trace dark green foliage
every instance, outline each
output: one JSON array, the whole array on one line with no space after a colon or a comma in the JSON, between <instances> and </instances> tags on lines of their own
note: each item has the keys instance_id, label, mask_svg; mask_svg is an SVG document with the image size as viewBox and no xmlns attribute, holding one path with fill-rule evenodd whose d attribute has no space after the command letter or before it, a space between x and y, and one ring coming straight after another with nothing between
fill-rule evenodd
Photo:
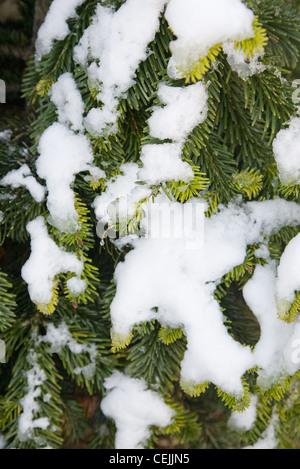
<instances>
[{"instance_id":1,"label":"dark green foliage","mask_svg":"<svg viewBox=\"0 0 300 469\"><path fill-rule=\"evenodd\" d=\"M21 98L20 85L25 68L27 59L32 51L32 41L34 14L34 0L28 0L25 2L17 2L18 8L14 10L14 14L9 15L5 22L6 14L5 10L0 13L0 79L5 80L7 91L6 96L8 105L5 110L1 107L1 115L4 110L7 114L11 114L11 108L15 109L14 106L21 103L20 98Z\"/></svg>"},{"instance_id":2,"label":"dark green foliage","mask_svg":"<svg viewBox=\"0 0 300 469\"><path fill-rule=\"evenodd\" d=\"M136 333L129 347L128 362L128 369L133 377L145 379L147 383L154 385L158 383L162 391L165 392L169 389L172 390L173 386L173 382L178 380L180 369L180 364L182 360L185 349L185 340L181 339L166 346L159 337L160 325L155 323L151 323L144 328L137 326Z\"/></svg>"}]
</instances>

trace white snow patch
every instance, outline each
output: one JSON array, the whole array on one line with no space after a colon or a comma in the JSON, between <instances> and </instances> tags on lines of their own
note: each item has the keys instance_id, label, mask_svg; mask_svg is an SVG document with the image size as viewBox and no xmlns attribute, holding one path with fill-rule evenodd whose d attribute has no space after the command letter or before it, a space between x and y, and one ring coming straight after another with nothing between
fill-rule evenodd
<instances>
[{"instance_id":1,"label":"white snow patch","mask_svg":"<svg viewBox=\"0 0 300 469\"><path fill-rule=\"evenodd\" d=\"M293 345L297 339L300 340L300 325L296 323L288 324L278 318L278 314L276 302L276 265L273 261L263 266L257 265L253 277L248 281L243 290L244 299L257 318L259 322L261 330L261 336L254 350L255 363L259 367L258 376L258 383L261 389L268 389L278 380L294 374L300 368L300 361L294 360Z\"/></svg>"},{"instance_id":2,"label":"white snow patch","mask_svg":"<svg viewBox=\"0 0 300 469\"><path fill-rule=\"evenodd\" d=\"M165 427L171 424L174 411L167 405L159 394L146 388L146 383L142 380L135 379L115 371L105 382L105 386L107 390L107 394L102 401L101 408L105 415L115 420L117 430L115 444L116 449L143 449L150 436L150 426L154 426Z\"/></svg>"},{"instance_id":3,"label":"white snow patch","mask_svg":"<svg viewBox=\"0 0 300 469\"><path fill-rule=\"evenodd\" d=\"M164 181L179 181L190 182L194 177L194 173L189 163L185 162L181 159L182 149L182 145L175 143L167 143L163 144L153 144L145 145L142 149L140 158L143 165L138 174L139 179L146 182L149 185L156 185Z\"/></svg>"},{"instance_id":4,"label":"white snow patch","mask_svg":"<svg viewBox=\"0 0 300 469\"><path fill-rule=\"evenodd\" d=\"M48 417L35 418L36 413L41 409L36 399L41 396L41 387L46 379L45 373L38 364L38 355L32 352L27 358L27 359L31 366L30 370L26 372L27 384L26 395L20 400L20 404L22 407L22 412L18 420L18 436L21 442L27 441L32 438L34 429L37 428L45 430L50 425L50 421Z\"/></svg>"},{"instance_id":5,"label":"white snow patch","mask_svg":"<svg viewBox=\"0 0 300 469\"><path fill-rule=\"evenodd\" d=\"M251 394L250 399L250 403L249 407L242 412L233 411L228 421L229 428L235 429L241 431L249 431L253 426L255 422L257 414L257 410L258 396Z\"/></svg>"},{"instance_id":6,"label":"white snow patch","mask_svg":"<svg viewBox=\"0 0 300 469\"><path fill-rule=\"evenodd\" d=\"M278 167L280 179L283 184L299 184L300 180L300 117L293 117L290 121L288 127L279 131L273 143L274 156Z\"/></svg>"},{"instance_id":7,"label":"white snow patch","mask_svg":"<svg viewBox=\"0 0 300 469\"><path fill-rule=\"evenodd\" d=\"M182 88L172 87L164 83L160 83L157 95L164 107L154 106L152 115L148 121L151 136L163 140L173 140L174 143L151 144L145 145L142 149L140 158L143 165L138 174L139 179L145 182L149 185L156 185L165 181L177 181L190 182L194 177L194 173L189 163L182 161L181 156L184 142L194 128L206 119L208 109L207 105L208 95L204 83L198 82L199 83Z\"/></svg>"},{"instance_id":8,"label":"white snow patch","mask_svg":"<svg viewBox=\"0 0 300 469\"><path fill-rule=\"evenodd\" d=\"M110 220L115 220L118 212L118 216L120 220L128 220L134 213L136 204L142 199L150 196L152 191L147 187L137 185L139 166L134 163L128 163L121 165L120 170L121 173L108 182L106 189L101 195L95 198L93 205L98 221L104 224L112 222Z\"/></svg>"},{"instance_id":9,"label":"white snow patch","mask_svg":"<svg viewBox=\"0 0 300 469\"><path fill-rule=\"evenodd\" d=\"M106 172L101 169L95 166L90 166L89 171L90 174L89 175L84 177L84 180L87 182L97 183L98 181L102 179L106 179Z\"/></svg>"},{"instance_id":10,"label":"white snow patch","mask_svg":"<svg viewBox=\"0 0 300 469\"><path fill-rule=\"evenodd\" d=\"M234 42L229 41L223 44L223 50L227 56L227 60L232 69L245 81L250 77L256 74L262 73L267 67L259 60L262 56L262 53L257 53L251 58L246 60L244 52L242 49L236 50Z\"/></svg>"},{"instance_id":11,"label":"white snow patch","mask_svg":"<svg viewBox=\"0 0 300 469\"><path fill-rule=\"evenodd\" d=\"M28 285L28 289L31 300L38 305L46 305L50 303L53 295L53 289L55 285L55 276L61 273L73 272L80 277L84 267L83 262L73 253L66 252L63 248L58 247L54 241L49 236L43 217L39 217L28 223L26 228L31 237L31 253L29 258L24 265L21 272L22 278Z\"/></svg>"},{"instance_id":12,"label":"white snow patch","mask_svg":"<svg viewBox=\"0 0 300 469\"><path fill-rule=\"evenodd\" d=\"M71 129L75 131L83 131L83 124L84 104L82 98L72 74L70 73L64 73L59 78L56 83L53 84L49 92L50 97L52 102L56 105L59 122L66 125L70 125Z\"/></svg>"},{"instance_id":13,"label":"white snow patch","mask_svg":"<svg viewBox=\"0 0 300 469\"><path fill-rule=\"evenodd\" d=\"M71 278L67 280L66 284L68 289L73 295L77 297L82 293L85 291L87 285L85 280L75 277L71 277Z\"/></svg>"},{"instance_id":14,"label":"white snow patch","mask_svg":"<svg viewBox=\"0 0 300 469\"><path fill-rule=\"evenodd\" d=\"M172 87L164 83L159 84L157 96L165 106L161 108L155 107L152 115L148 121L150 129L150 135L161 140L170 139L176 142L184 141L195 127L206 120L208 108L207 106L208 94L204 83L199 82L196 84L184 87Z\"/></svg>"},{"instance_id":15,"label":"white snow patch","mask_svg":"<svg viewBox=\"0 0 300 469\"><path fill-rule=\"evenodd\" d=\"M143 0L142 9L140 0L127 0L116 12L111 8L106 8L99 4L91 25L85 32L74 52L74 59L85 67L89 58L95 60L88 69L89 79L99 90L98 100L103 104L103 108L94 108L88 113L85 123L87 129L93 136L101 136L107 132L115 132L117 129L116 125L119 114L117 108L119 100L134 83L135 73L140 62L146 59L148 54L147 46L154 38L155 34L159 27L159 16L166 2L165 0ZM96 65L99 60L100 66Z\"/></svg>"},{"instance_id":16,"label":"white snow patch","mask_svg":"<svg viewBox=\"0 0 300 469\"><path fill-rule=\"evenodd\" d=\"M147 233L147 218L143 223L147 234L142 238L137 237L131 240L134 249L127 254L124 261L117 266L115 273L117 288L116 295L111 305L111 316L114 334L127 337L134 325L154 319L173 328L182 327L187 337L187 349L181 366L181 378L183 382L198 384L210 381L230 394L240 397L243 393L241 378L247 370L253 368L261 357L258 346L257 352L253 353L250 348L242 345L234 340L228 333L219 303L213 298L216 286L223 276L245 260L247 245L260 242L265 243L265 239L285 225L297 225L300 213L300 205L279 199L261 202L250 202L241 206L232 205L222 209L210 218L205 218L204 229L204 243L200 248L188 249L187 239L166 239L152 238ZM281 323L274 314L276 307L273 297L273 334L277 333L277 328L285 329L287 325ZM271 371L271 376L278 375L282 363L278 362L277 368ZM268 331L264 329L264 344L270 339ZM166 197L156 201L160 203L167 203ZM279 334L278 348L282 344Z\"/></svg>"},{"instance_id":17,"label":"white snow patch","mask_svg":"<svg viewBox=\"0 0 300 469\"><path fill-rule=\"evenodd\" d=\"M39 60L50 51L55 40L63 40L70 32L67 22L68 19L73 18L77 16L76 9L83 4L85 0L53 0L50 6L44 22L39 29L36 42L36 59Z\"/></svg>"},{"instance_id":18,"label":"white snow patch","mask_svg":"<svg viewBox=\"0 0 300 469\"><path fill-rule=\"evenodd\" d=\"M12 134L13 133L12 130L8 129L5 130L0 132L0 140L4 140L8 142L11 140Z\"/></svg>"},{"instance_id":19,"label":"white snow patch","mask_svg":"<svg viewBox=\"0 0 300 469\"><path fill-rule=\"evenodd\" d=\"M279 313L289 309L295 299L295 292L300 290L300 277L299 272L300 250L300 234L298 234L287 245L281 257L280 262L278 267L276 287L276 297Z\"/></svg>"},{"instance_id":20,"label":"white snow patch","mask_svg":"<svg viewBox=\"0 0 300 469\"><path fill-rule=\"evenodd\" d=\"M171 0L168 4L165 15L170 27L174 33L177 39L170 44L172 55L169 65L169 75L175 78L180 78L182 72L189 70L193 70L195 64L202 58L206 57L210 48L221 43L227 42L229 40L236 40L240 41L254 36L253 25L254 16L253 12L249 9L239 0Z\"/></svg>"},{"instance_id":21,"label":"white snow patch","mask_svg":"<svg viewBox=\"0 0 300 469\"><path fill-rule=\"evenodd\" d=\"M38 183L36 179L31 175L31 169L25 164L16 170L13 170L8 173L0 180L0 184L4 185L8 185L13 188L24 187L28 190L35 201L39 203L43 201L45 196L45 187Z\"/></svg>"},{"instance_id":22,"label":"white snow patch","mask_svg":"<svg viewBox=\"0 0 300 469\"><path fill-rule=\"evenodd\" d=\"M80 354L87 353L90 357L90 363L84 366L75 368L73 371L75 375L83 374L82 375L89 379L94 375L96 368L96 360L98 352L95 344L91 344L79 343L72 335L67 324L63 322L56 326L50 323L47 326L46 334L38 339L41 342L47 343L50 345L48 349L49 353L54 353L61 354L63 347L68 347L71 352L75 354Z\"/></svg>"},{"instance_id":23,"label":"white snow patch","mask_svg":"<svg viewBox=\"0 0 300 469\"><path fill-rule=\"evenodd\" d=\"M81 134L76 134L61 123L54 123L44 132L40 139L38 150L40 155L36 162L37 173L41 178L45 179L48 191L47 202L47 206L50 213L49 222L62 231L76 231L78 216L75 207L75 198L72 186L75 180L75 175L81 172L89 171L93 163L93 155L89 139L85 136Z\"/></svg>"}]
</instances>

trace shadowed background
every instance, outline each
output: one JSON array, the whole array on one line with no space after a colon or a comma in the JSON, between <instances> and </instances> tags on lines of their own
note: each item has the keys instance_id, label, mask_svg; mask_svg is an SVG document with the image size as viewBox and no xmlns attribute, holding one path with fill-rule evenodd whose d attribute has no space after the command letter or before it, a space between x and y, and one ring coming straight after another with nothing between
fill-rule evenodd
<instances>
[{"instance_id":1,"label":"shadowed background","mask_svg":"<svg viewBox=\"0 0 300 469\"><path fill-rule=\"evenodd\" d=\"M6 84L6 104L0 105L0 128L4 120L20 115L24 109L25 104L22 98L21 87L22 78L27 59L34 53L34 45L37 31L43 20L50 4L52 0L0 0L0 79L4 80Z\"/></svg>"}]
</instances>

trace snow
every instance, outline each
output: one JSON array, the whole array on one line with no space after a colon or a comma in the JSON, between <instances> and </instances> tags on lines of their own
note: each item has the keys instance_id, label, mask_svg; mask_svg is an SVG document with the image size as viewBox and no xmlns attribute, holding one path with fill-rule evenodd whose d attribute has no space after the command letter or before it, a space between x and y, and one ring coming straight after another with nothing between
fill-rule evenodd
<instances>
[{"instance_id":1,"label":"snow","mask_svg":"<svg viewBox=\"0 0 300 469\"><path fill-rule=\"evenodd\" d=\"M73 18L77 16L76 9L83 4L85 0L53 0L50 6L44 22L39 29L35 46L36 48L36 59L39 60L50 51L55 40L63 40L70 32L67 22L68 19Z\"/></svg>"},{"instance_id":2,"label":"snow","mask_svg":"<svg viewBox=\"0 0 300 469\"><path fill-rule=\"evenodd\" d=\"M171 0L168 4L165 15L169 25L177 39L170 44L172 55L169 65L169 75L175 78L180 78L184 72L194 69L194 65L202 58L206 57L210 48L216 45L232 40L240 41L254 36L253 25L254 16L253 12L249 9L239 0L212 0L208 1L204 0Z\"/></svg>"},{"instance_id":3,"label":"snow","mask_svg":"<svg viewBox=\"0 0 300 469\"><path fill-rule=\"evenodd\" d=\"M161 108L155 107L152 115L148 121L150 129L150 135L161 140L167 139L171 139L175 142L184 141L195 127L206 119L208 109L207 104L208 96L206 88L204 83L200 82L186 87L172 87L162 82L159 86L157 95L159 99L165 106Z\"/></svg>"},{"instance_id":4,"label":"snow","mask_svg":"<svg viewBox=\"0 0 300 469\"><path fill-rule=\"evenodd\" d=\"M127 163L120 166L120 173L121 173L108 182L106 189L101 195L95 198L93 205L97 219L104 225L112 221L116 221L117 213L120 220L122 219L127 220L132 216L135 210L135 205L142 199L150 196L152 191L147 187L137 185L139 166L135 163Z\"/></svg>"},{"instance_id":5,"label":"snow","mask_svg":"<svg viewBox=\"0 0 300 469\"><path fill-rule=\"evenodd\" d=\"M261 248L256 249L254 253L256 258L261 259L268 259L270 255L268 247L266 244L263 244L259 247Z\"/></svg>"},{"instance_id":6,"label":"snow","mask_svg":"<svg viewBox=\"0 0 300 469\"><path fill-rule=\"evenodd\" d=\"M104 179L105 181L106 177L106 173L101 169L95 166L91 166L90 165L89 170L90 175L85 176L84 179L86 182L97 183L99 180Z\"/></svg>"},{"instance_id":7,"label":"snow","mask_svg":"<svg viewBox=\"0 0 300 469\"><path fill-rule=\"evenodd\" d=\"M105 380L105 385L107 392L101 404L101 409L106 416L115 420L117 429L115 443L115 449L142 449L151 435L150 430L151 426L165 427L171 424L174 412L163 400L159 394L151 390L147 389L146 384L143 380L134 379L119 372L114 372L110 377Z\"/></svg>"},{"instance_id":8,"label":"snow","mask_svg":"<svg viewBox=\"0 0 300 469\"><path fill-rule=\"evenodd\" d=\"M300 117L293 117L288 124L288 127L279 131L273 143L274 156L277 163L280 179L282 184L299 184L300 180Z\"/></svg>"},{"instance_id":9,"label":"snow","mask_svg":"<svg viewBox=\"0 0 300 469\"><path fill-rule=\"evenodd\" d=\"M56 327L53 323L47 324L46 334L39 338L39 342L44 342L50 344L48 351L50 353L55 353L60 354L63 347L68 347L73 353L78 354L83 352L85 347L83 344L79 344L72 336L66 323L64 321Z\"/></svg>"},{"instance_id":10,"label":"snow","mask_svg":"<svg viewBox=\"0 0 300 469\"><path fill-rule=\"evenodd\" d=\"M235 341L228 333L220 306L214 296L215 288L224 275L235 267L243 263L248 245L261 242L285 225L297 225L300 213L300 205L280 199L270 201L258 202L250 202L241 206L232 204L228 207L221 208L217 214L205 219L203 245L195 246L191 249L185 237L179 238L152 237L146 230L153 229L153 221L147 220L147 212L142 224L146 235L129 240L134 248L116 268L115 275L117 290L111 305L112 339L116 336L128 337L134 325L154 319L173 328L182 327L187 337L187 349L181 365L181 379L183 383L200 384L206 382L212 382L228 393L240 397L243 393L241 378L244 373L258 364L264 357L265 345L258 346L257 353ZM282 344L281 334L288 326L277 319L276 306L273 298L272 313L268 303L267 314L273 314L273 323L272 333L276 335L278 346L272 342L271 352L275 352ZM263 332L262 345L273 338L262 320ZM271 376L281 374L283 363L274 361L275 370L270 370ZM169 203L167 197L162 196L155 199L158 206ZM255 303L253 308L258 316L260 311ZM268 364L273 366L273 362L266 359ZM99 205L95 213L100 214ZM255 289L263 283L257 282ZM267 277L265 292L269 291L267 287ZM290 369L296 366L290 363ZM290 338L290 333L283 338ZM258 353L261 346L263 351ZM158 216L157 223L161 223Z\"/></svg>"},{"instance_id":11,"label":"snow","mask_svg":"<svg viewBox=\"0 0 300 469\"><path fill-rule=\"evenodd\" d=\"M140 0L127 0L116 12L111 8L107 8L99 4L91 25L85 32L74 52L74 59L83 66L86 66L88 59L93 59L92 63L88 68L88 74L92 85L99 89L98 99L103 104L102 108L93 108L89 113L85 121L86 128L92 135L98 137L103 135L107 132L114 132L118 129L116 125L119 114L117 109L119 100L134 83L135 74L140 62L146 59L148 54L147 46L154 38L155 34L159 27L159 16L165 5L166 0L143 0L143 7L141 8ZM99 60L100 66L96 65Z\"/></svg>"},{"instance_id":12,"label":"snow","mask_svg":"<svg viewBox=\"0 0 300 469\"><path fill-rule=\"evenodd\" d=\"M47 207L49 211L48 221L59 230L65 232L74 232L79 228L77 212L75 206L75 195L72 188L77 174L88 171L89 175L84 176L87 181L95 182L106 177L105 172L93 164L93 151L88 137L83 133L84 129L83 122L84 104L72 73L63 73L51 88L49 94L52 101L57 108L58 121L47 128L41 136L38 147L39 156L36 162L37 174L46 181L48 193L47 198Z\"/></svg>"},{"instance_id":13,"label":"snow","mask_svg":"<svg viewBox=\"0 0 300 469\"><path fill-rule=\"evenodd\" d=\"M299 363L294 362L291 347L297 337L300 338L299 329L296 323L288 324L278 318L278 314L276 302L276 265L273 261L263 266L258 265L255 270L254 276L249 280L243 290L244 299L259 321L261 332L260 339L256 345L254 351L255 360L256 364L259 368L258 375L258 383L261 389L268 389L277 381L288 374L294 374L299 367Z\"/></svg>"},{"instance_id":14,"label":"snow","mask_svg":"<svg viewBox=\"0 0 300 469\"><path fill-rule=\"evenodd\" d=\"M194 173L190 165L186 162L182 161L181 157L182 151L182 146L179 144L164 143L166 144L153 144L145 145L142 149L140 158L143 165L139 172L139 176L140 180L144 181L149 185L157 185L164 181L172 181L170 180L189 182L194 178Z\"/></svg>"},{"instance_id":15,"label":"snow","mask_svg":"<svg viewBox=\"0 0 300 469\"><path fill-rule=\"evenodd\" d=\"M45 196L45 187L38 183L36 179L31 175L31 169L25 164L16 170L13 170L8 173L0 180L0 184L4 185L9 185L13 188L24 187L28 190L36 202L40 203L44 200Z\"/></svg>"},{"instance_id":16,"label":"snow","mask_svg":"<svg viewBox=\"0 0 300 469\"><path fill-rule=\"evenodd\" d=\"M159 99L164 105L164 107L154 106L152 114L148 121L150 132L150 136L163 140L173 140L174 143L148 144L142 147L140 159L143 165L138 175L140 179L150 185L156 185L165 181L177 181L190 182L194 177L194 173L189 163L182 161L181 156L184 142L193 129L198 125L204 122L207 116L208 106L207 108L208 95L204 83L200 82L199 83L182 88L171 87L165 83L160 83L157 95Z\"/></svg>"},{"instance_id":17,"label":"snow","mask_svg":"<svg viewBox=\"0 0 300 469\"><path fill-rule=\"evenodd\" d=\"M82 98L72 74L70 73L64 73L59 78L56 83L52 85L49 93L51 100L57 107L58 121L63 124L70 125L70 128L75 131L83 131L83 124L84 104Z\"/></svg>"},{"instance_id":18,"label":"snow","mask_svg":"<svg viewBox=\"0 0 300 469\"><path fill-rule=\"evenodd\" d=\"M299 234L291 240L286 247L281 257L278 268L276 286L276 297L279 313L283 313L289 310L295 298L295 292L300 290L299 259L300 261L300 234Z\"/></svg>"},{"instance_id":19,"label":"snow","mask_svg":"<svg viewBox=\"0 0 300 469\"><path fill-rule=\"evenodd\" d=\"M30 235L31 239L31 251L30 256L22 268L21 274L23 279L28 285L28 289L31 300L38 305L48 305L51 301L53 294L53 289L55 285L55 276L61 273L74 272L77 276L81 275L84 266L82 261L77 258L76 254L67 252L62 248L58 247L48 234L44 218L38 216L36 219L28 223L26 228Z\"/></svg>"},{"instance_id":20,"label":"snow","mask_svg":"<svg viewBox=\"0 0 300 469\"><path fill-rule=\"evenodd\" d=\"M98 352L95 344L90 344L80 343L75 340L72 335L67 324L65 322L61 322L57 327L50 323L47 325L46 334L39 338L39 342L49 343L48 352L60 354L65 346L74 354L88 354L90 358L90 363L85 366L74 368L72 372L76 375L82 374L86 379L91 379L95 372L96 368L96 360Z\"/></svg>"},{"instance_id":21,"label":"snow","mask_svg":"<svg viewBox=\"0 0 300 469\"><path fill-rule=\"evenodd\" d=\"M77 278L78 277L71 277L71 278L67 280L67 287L69 291L77 297L78 296L85 291L87 285L85 280Z\"/></svg>"},{"instance_id":22,"label":"snow","mask_svg":"<svg viewBox=\"0 0 300 469\"><path fill-rule=\"evenodd\" d=\"M257 414L257 410L258 396L251 394L250 397L250 403L249 407L242 412L233 411L228 421L228 426L233 429L238 430L243 432L251 430L253 428L256 418Z\"/></svg>"},{"instance_id":23,"label":"snow","mask_svg":"<svg viewBox=\"0 0 300 469\"><path fill-rule=\"evenodd\" d=\"M11 140L12 134L12 130L8 129L5 130L0 132L0 140L4 140L8 142Z\"/></svg>"},{"instance_id":24,"label":"snow","mask_svg":"<svg viewBox=\"0 0 300 469\"><path fill-rule=\"evenodd\" d=\"M43 402L47 403L48 401L49 403L52 398L51 394L48 393L44 395L43 398Z\"/></svg>"},{"instance_id":25,"label":"snow","mask_svg":"<svg viewBox=\"0 0 300 469\"><path fill-rule=\"evenodd\" d=\"M142 147L140 158L143 165L138 175L140 179L148 184L149 186L158 184L165 181L177 181L190 182L194 177L194 173L189 163L182 161L181 156L184 142L193 129L205 120L207 116L208 106L207 108L208 95L204 83L200 82L199 83L182 88L171 87L165 83L160 83L157 94L159 99L164 105L164 107L154 106L152 114L148 121L151 136L162 141L167 139L171 140L175 143L148 144Z\"/></svg>"},{"instance_id":26,"label":"snow","mask_svg":"<svg viewBox=\"0 0 300 469\"><path fill-rule=\"evenodd\" d=\"M48 191L47 202L47 207L50 213L50 217L49 221L57 228L62 231L76 231L78 224L77 220L78 216L75 207L75 196L72 188L76 175L81 172L89 171L93 163L93 155L89 139L84 135L75 133L64 125L60 123L54 123L43 133L40 139L38 148L39 156L36 162L36 167L38 175L43 179L45 179Z\"/></svg>"},{"instance_id":27,"label":"snow","mask_svg":"<svg viewBox=\"0 0 300 469\"><path fill-rule=\"evenodd\" d=\"M21 442L27 441L32 438L34 429L39 428L44 430L48 428L50 422L48 417L35 418L36 413L38 413L40 409L37 399L42 395L41 385L45 382L46 378L45 372L41 369L38 363L38 355L32 351L27 358L28 361L32 367L26 373L27 387L25 396L19 401L22 408L21 414L18 420L18 436Z\"/></svg>"},{"instance_id":28,"label":"snow","mask_svg":"<svg viewBox=\"0 0 300 469\"><path fill-rule=\"evenodd\" d=\"M227 57L227 60L232 69L245 81L250 77L256 74L262 73L267 67L259 60L262 56L261 52L256 53L253 57L246 59L243 49L236 50L234 42L230 41L223 43L223 50Z\"/></svg>"}]
</instances>

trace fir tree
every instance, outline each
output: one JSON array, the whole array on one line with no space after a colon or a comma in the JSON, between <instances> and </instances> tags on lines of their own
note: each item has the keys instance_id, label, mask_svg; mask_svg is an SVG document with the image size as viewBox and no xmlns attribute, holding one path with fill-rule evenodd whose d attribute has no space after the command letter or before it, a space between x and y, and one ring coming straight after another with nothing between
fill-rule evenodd
<instances>
[{"instance_id":1,"label":"fir tree","mask_svg":"<svg viewBox=\"0 0 300 469\"><path fill-rule=\"evenodd\" d=\"M299 1L272 0L223 1L228 8L227 17L207 6L206 36L197 36L199 28L186 27L185 18L197 18L203 5L216 2L177 0L142 0L71 1L53 0L22 77L22 95L26 105L22 122L16 118L1 125L0 146L1 195L0 200L0 338L6 344L6 363L0 365L0 429L7 448L103 448L125 447L223 449L257 445L297 449L299 445L299 341L300 279L297 273L299 223L299 99ZM176 215L189 205L203 207L204 246L186 250L182 240L153 240L149 234L149 210L155 205L174 208ZM27 2L26 43L30 49L37 25L33 14L43 2ZM137 419L141 419L140 442L133 438ZM239 15L238 26L230 22L232 13ZM213 35L208 26L215 20Z\"/></svg>"}]
</instances>

